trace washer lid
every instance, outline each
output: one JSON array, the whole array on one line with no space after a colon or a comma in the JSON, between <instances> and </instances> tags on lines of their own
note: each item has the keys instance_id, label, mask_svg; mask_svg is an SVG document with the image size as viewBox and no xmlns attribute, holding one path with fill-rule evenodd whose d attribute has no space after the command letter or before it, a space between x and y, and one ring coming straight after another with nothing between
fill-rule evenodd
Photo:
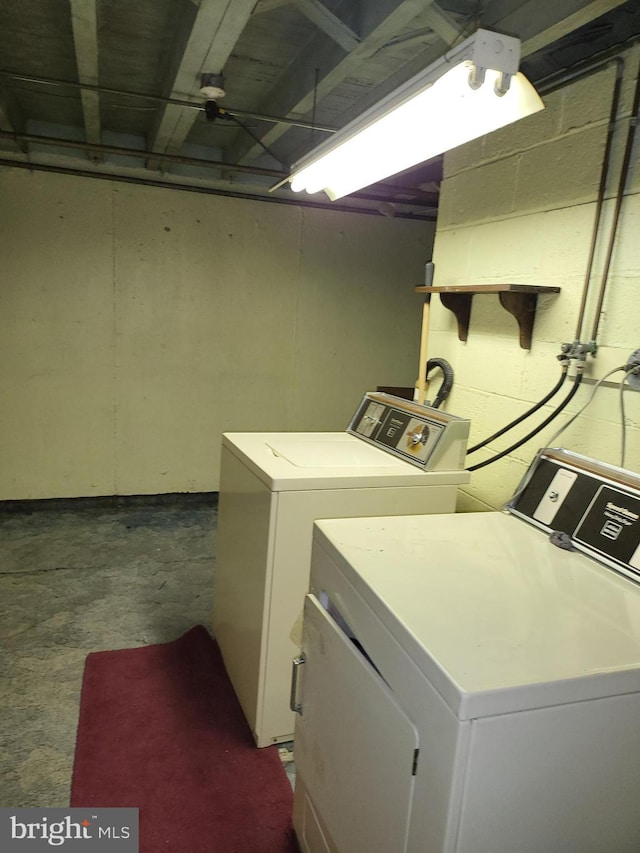
<instances>
[{"instance_id":1,"label":"washer lid","mask_svg":"<svg viewBox=\"0 0 640 853\"><path fill-rule=\"evenodd\" d=\"M477 513L317 521L315 536L354 588L421 669L460 720L640 691L640 587L581 553L561 550L538 530L505 513ZM366 649L375 661L376 649Z\"/></svg>"},{"instance_id":2,"label":"washer lid","mask_svg":"<svg viewBox=\"0 0 640 853\"><path fill-rule=\"evenodd\" d=\"M233 454L247 467L273 492L294 490L371 488L380 486L393 487L461 484L469 481L470 473L463 470L424 471L403 461L344 432L306 433L224 433L222 439L223 448Z\"/></svg>"},{"instance_id":3,"label":"washer lid","mask_svg":"<svg viewBox=\"0 0 640 853\"><path fill-rule=\"evenodd\" d=\"M266 443L276 456L281 457L297 467L304 468L324 468L364 466L375 467L389 467L404 470L404 463L380 450L358 441L334 441L323 438L309 440L290 436L277 439L267 439Z\"/></svg>"}]
</instances>

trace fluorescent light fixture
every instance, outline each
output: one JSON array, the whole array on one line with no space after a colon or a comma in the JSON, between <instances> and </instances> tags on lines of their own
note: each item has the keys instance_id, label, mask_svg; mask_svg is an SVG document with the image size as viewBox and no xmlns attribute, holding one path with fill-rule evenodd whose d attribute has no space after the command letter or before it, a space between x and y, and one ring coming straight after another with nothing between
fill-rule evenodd
<instances>
[{"instance_id":1,"label":"fluorescent light fixture","mask_svg":"<svg viewBox=\"0 0 640 853\"><path fill-rule=\"evenodd\" d=\"M481 29L335 134L295 164L289 178L292 190L314 193L324 190L331 200L335 200L540 110L544 105L532 85L518 70L520 55L520 41L516 38Z\"/></svg>"}]
</instances>

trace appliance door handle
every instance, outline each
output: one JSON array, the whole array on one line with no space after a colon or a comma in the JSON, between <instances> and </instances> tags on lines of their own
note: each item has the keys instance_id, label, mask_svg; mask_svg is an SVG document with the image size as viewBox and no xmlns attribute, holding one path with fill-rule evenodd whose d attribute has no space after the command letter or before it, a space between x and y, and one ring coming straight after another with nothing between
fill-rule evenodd
<instances>
[{"instance_id":1,"label":"appliance door handle","mask_svg":"<svg viewBox=\"0 0 640 853\"><path fill-rule=\"evenodd\" d=\"M297 701L298 676L300 668L306 661L306 656L302 653L292 660L291 690L289 703L291 711L302 715L302 704Z\"/></svg>"}]
</instances>

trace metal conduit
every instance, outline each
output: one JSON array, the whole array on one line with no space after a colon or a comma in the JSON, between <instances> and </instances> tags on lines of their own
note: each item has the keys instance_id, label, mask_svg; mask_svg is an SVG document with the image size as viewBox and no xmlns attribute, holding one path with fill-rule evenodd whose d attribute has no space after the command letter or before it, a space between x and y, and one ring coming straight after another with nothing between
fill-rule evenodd
<instances>
[{"instance_id":1,"label":"metal conduit","mask_svg":"<svg viewBox=\"0 0 640 853\"><path fill-rule=\"evenodd\" d=\"M612 224L598 300L594 315L594 322L592 330L591 340L595 342L597 336L611 262L622 203L631 160L631 156L636 135L638 110L640 105L640 67L637 74L633 101L623 160L617 192Z\"/></svg>"},{"instance_id":2,"label":"metal conduit","mask_svg":"<svg viewBox=\"0 0 640 853\"><path fill-rule=\"evenodd\" d=\"M339 204L332 202L320 202L303 199L284 198L234 190L226 190L221 188L179 183L104 172L93 172L81 169L43 164L34 164L27 161L0 159L0 166L61 174L168 189L269 203L288 205L306 208L380 216L384 215L379 209ZM407 212L397 211L393 218L417 221L435 221L435 214L431 212L424 214L416 212Z\"/></svg>"},{"instance_id":3,"label":"metal conduit","mask_svg":"<svg viewBox=\"0 0 640 853\"><path fill-rule=\"evenodd\" d=\"M612 143L619 103L624 69L624 61L620 58L613 60L617 66L614 88L611 104L605 147L602 164L596 205L596 209L584 282L575 335L575 340L580 342L596 248L597 244L609 173Z\"/></svg>"},{"instance_id":4,"label":"metal conduit","mask_svg":"<svg viewBox=\"0 0 640 853\"><path fill-rule=\"evenodd\" d=\"M613 94L596 207L596 213L575 337L576 342L580 341L586 306L606 187L610 162L612 140L619 104L624 61L619 55L622 51L630 49L640 43L640 38L634 36L624 43L606 51L581 63L573 69L556 73L538 83L537 88L540 93L544 94L554 91L568 83L587 77L600 71L614 61L617 65L617 71ZM640 71L637 80L631 116L631 121L620 179L614 216L614 222L610 236L609 245L592 331L591 342L595 344L604 297L621 204L629 166L640 100Z\"/></svg>"},{"instance_id":5,"label":"metal conduit","mask_svg":"<svg viewBox=\"0 0 640 853\"><path fill-rule=\"evenodd\" d=\"M135 98L184 107L204 112L205 106L201 103L196 103L192 101L125 91L92 84L61 80L57 79L17 73L0 70L0 76L19 81L35 83L44 85L68 87L96 92L100 94L110 94L123 97ZM319 125L299 119L294 119L286 117L276 117L265 114L234 109L235 108L220 108L230 115L277 124L283 124L330 133L335 133L337 128L324 125Z\"/></svg>"},{"instance_id":6,"label":"metal conduit","mask_svg":"<svg viewBox=\"0 0 640 853\"><path fill-rule=\"evenodd\" d=\"M79 149L89 152L110 154L122 156L129 156L140 159L160 158L164 161L180 164L219 169L231 172L239 172L277 178L288 178L289 173L281 170L195 158L179 155L164 154L160 155L147 150L126 148L63 138L41 136L30 134L0 131L0 138L51 146Z\"/></svg>"}]
</instances>

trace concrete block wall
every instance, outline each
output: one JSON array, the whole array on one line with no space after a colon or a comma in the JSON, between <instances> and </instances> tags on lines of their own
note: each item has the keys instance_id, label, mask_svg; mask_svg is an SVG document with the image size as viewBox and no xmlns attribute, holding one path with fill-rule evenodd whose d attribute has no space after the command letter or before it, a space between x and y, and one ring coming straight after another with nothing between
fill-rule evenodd
<instances>
[{"instance_id":1,"label":"concrete block wall","mask_svg":"<svg viewBox=\"0 0 640 853\"><path fill-rule=\"evenodd\" d=\"M345 429L364 392L378 385L412 385L416 377L420 326L420 303L413 290L432 247L432 223L308 209L8 168L0 170L0 273L0 500L217 490L219 483L220 438L223 431L320 431Z\"/></svg>"},{"instance_id":2,"label":"concrete block wall","mask_svg":"<svg viewBox=\"0 0 640 853\"><path fill-rule=\"evenodd\" d=\"M433 296L430 313L429 356L449 359L455 371L455 384L446 409L472 418L471 446L525 411L552 388L561 371L556 357L562 343L574 341L585 278L616 71L615 64L544 96L546 110L447 154L434 250L435 285L477 285L501 283L559 286L561 293L539 297L531 350L520 349L516 320L499 305L497 295L474 296L467 343L459 342L455 317ZM636 140L626 187L598 333L597 357L588 359L584 382L568 408L542 432L501 460L475 472L458 505L462 511L500 508L513 492L534 455L589 398L595 381L620 364L640 345L640 304L637 296L640 250L637 238L640 209L640 140ZM601 281L638 67L640 52L636 47L625 53L622 98L616 119L606 197L580 340L589 340L594 326L597 294ZM553 443L620 465L622 437L619 387L608 384L601 386L590 407ZM626 467L640 471L640 392L626 390L623 395L626 412ZM553 401L562 400L572 386L568 382L561 393L537 416L468 458L468 465L486 460L524 436L551 413ZM609 381L617 384L624 374L616 373Z\"/></svg>"}]
</instances>

